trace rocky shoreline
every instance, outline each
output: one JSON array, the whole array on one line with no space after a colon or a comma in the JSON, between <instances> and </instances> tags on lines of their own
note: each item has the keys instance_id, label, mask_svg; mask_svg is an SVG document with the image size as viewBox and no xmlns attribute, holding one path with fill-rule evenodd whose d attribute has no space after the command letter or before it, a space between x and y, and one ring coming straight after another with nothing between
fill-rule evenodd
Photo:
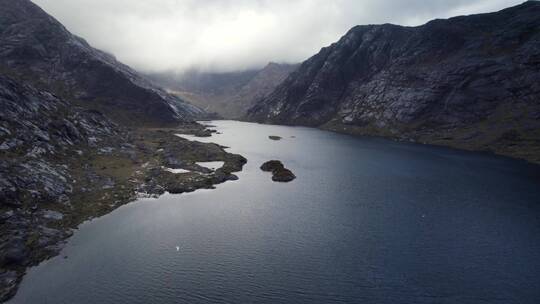
<instances>
[{"instance_id":1,"label":"rocky shoreline","mask_svg":"<svg viewBox=\"0 0 540 304\"><path fill-rule=\"evenodd\" d=\"M221 145L191 141L178 137L177 133L205 136L210 132L201 125L194 123L174 128L144 128L124 131L124 141L102 141L95 147L80 146L65 154L54 156L50 159L24 163L25 171L18 171L16 164L5 165L2 183L10 183L14 191L2 187L0 211L1 250L0 263L0 302L6 301L14 295L26 269L59 254L67 238L71 236L78 225L87 220L104 215L142 195L160 195L166 192L175 193L191 192L201 188L210 189L217 184L238 178L232 173L240 171L247 160L239 155L227 153ZM199 166L196 162L221 161L225 164L215 171ZM20 191L32 183L45 187L30 193ZM170 172L166 169L186 169L185 173L178 174Z\"/></svg>"},{"instance_id":2,"label":"rocky shoreline","mask_svg":"<svg viewBox=\"0 0 540 304\"><path fill-rule=\"evenodd\" d=\"M212 132L194 121L212 117L209 113L170 94L119 61L112 55L94 48L83 39L71 33L59 22L29 0L0 0L0 22L2 30L0 37L0 145L0 303L12 297L27 268L58 254L64 242L83 221L106 214L119 206L134 200L140 195L159 195L167 191L174 193L193 191L200 188L212 188L215 184L238 178L232 172L240 171L246 161L242 156L230 154L218 145L193 142L177 137L175 133L188 133L197 136L211 136ZM199 161L223 161L225 165L217 170L210 170L197 165ZM181 174L170 172L171 168L190 168Z\"/></svg>"},{"instance_id":3,"label":"rocky shoreline","mask_svg":"<svg viewBox=\"0 0 540 304\"><path fill-rule=\"evenodd\" d=\"M538 138L540 138L540 131L536 131L526 136L511 132L504 133L494 137L488 137L480 140L474 135L478 132L474 127L467 130L455 129L449 129L445 132L432 132L428 130L418 131L412 131L400 134L394 134L390 132L382 132L379 130L368 129L361 127L330 122L318 128L338 133L359 136L379 137L397 141L407 142L446 147L462 150L476 152L484 152L507 157L524 160L528 162L540 165L540 147Z\"/></svg>"}]
</instances>

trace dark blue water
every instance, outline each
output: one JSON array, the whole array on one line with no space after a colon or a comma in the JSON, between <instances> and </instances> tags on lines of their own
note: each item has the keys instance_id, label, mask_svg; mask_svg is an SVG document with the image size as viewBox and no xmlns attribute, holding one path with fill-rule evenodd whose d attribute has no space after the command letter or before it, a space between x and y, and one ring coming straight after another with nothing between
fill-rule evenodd
<instances>
[{"instance_id":1,"label":"dark blue water","mask_svg":"<svg viewBox=\"0 0 540 304\"><path fill-rule=\"evenodd\" d=\"M120 208L108 215L82 225L72 238L60 256L31 269L25 278L17 295L10 303L343 303L540 303L540 167L505 158L434 147L396 143L378 139L355 138L312 129L262 125L225 121L215 122L223 134L206 139L231 147L230 151L243 154L249 161L238 181L220 185L217 189L179 195L165 195L157 199L143 199ZM263 162L272 159L281 159L299 178L288 184L273 183L269 174L257 169ZM282 135L282 141L270 141L268 135Z\"/></svg>"}]
</instances>

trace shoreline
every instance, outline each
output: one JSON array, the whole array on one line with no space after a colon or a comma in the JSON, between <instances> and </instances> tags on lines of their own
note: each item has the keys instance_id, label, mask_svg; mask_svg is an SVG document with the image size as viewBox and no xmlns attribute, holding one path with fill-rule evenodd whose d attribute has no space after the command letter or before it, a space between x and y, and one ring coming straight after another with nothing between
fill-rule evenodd
<instances>
[{"instance_id":1,"label":"shoreline","mask_svg":"<svg viewBox=\"0 0 540 304\"><path fill-rule=\"evenodd\" d=\"M506 157L517 160L523 160L531 164L540 165L540 144L536 145L534 138L527 141L528 145L520 145L520 142L513 142L511 141L499 143L494 141L489 143L476 143L471 139L462 139L457 135L461 134L447 133L449 134L411 132L410 134L395 135L390 133L372 132L368 129L352 125L334 124L330 122L319 126L295 124L264 122L250 120L243 118L235 121L256 123L260 124L279 125L293 127L303 127L319 129L339 134L344 134L356 137L366 137L386 139L396 142L401 142L449 148L464 151L483 153L497 156ZM235 120L233 119L223 119L226 120Z\"/></svg>"},{"instance_id":2,"label":"shoreline","mask_svg":"<svg viewBox=\"0 0 540 304\"><path fill-rule=\"evenodd\" d=\"M127 144L109 143L111 147L82 150L60 164L66 168L66 174L70 179L65 186L72 190L70 194L33 205L28 209L24 206L5 211L0 209L0 230L3 236L2 243L7 252L2 258L3 266L0 270L0 302L5 302L14 296L27 269L59 254L66 242L80 224L107 214L120 207L136 200L141 194L158 197L167 192L173 194L192 192L199 189L214 189L217 184L239 178L232 173L241 171L247 160L240 155L226 152L223 147L212 143L195 142L176 136L178 133L191 134L198 137L208 137L213 133L201 124L190 124L172 128L141 128L128 131L126 141L129 148L122 150ZM221 161L224 165L220 168L213 170L197 165L198 162ZM176 169L189 169L189 172L178 174L166 170L167 168Z\"/></svg>"}]
</instances>

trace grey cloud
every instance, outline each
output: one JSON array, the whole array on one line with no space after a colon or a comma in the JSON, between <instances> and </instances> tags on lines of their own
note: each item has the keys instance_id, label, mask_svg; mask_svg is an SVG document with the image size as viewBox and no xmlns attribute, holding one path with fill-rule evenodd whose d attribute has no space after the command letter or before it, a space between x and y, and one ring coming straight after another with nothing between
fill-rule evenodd
<instances>
[{"instance_id":1,"label":"grey cloud","mask_svg":"<svg viewBox=\"0 0 540 304\"><path fill-rule=\"evenodd\" d=\"M63 23L73 32L85 38L94 46L115 54L120 60L142 71L182 71L192 68L215 71L239 70L263 66L269 61L288 62L299 62L314 54L322 47L335 41L354 25L377 23L391 23L407 25L418 25L434 18L443 18L458 15L493 11L521 3L515 0L433 0L429 1L421 0L398 1L382 0L187 0L33 0L39 5Z\"/></svg>"}]
</instances>

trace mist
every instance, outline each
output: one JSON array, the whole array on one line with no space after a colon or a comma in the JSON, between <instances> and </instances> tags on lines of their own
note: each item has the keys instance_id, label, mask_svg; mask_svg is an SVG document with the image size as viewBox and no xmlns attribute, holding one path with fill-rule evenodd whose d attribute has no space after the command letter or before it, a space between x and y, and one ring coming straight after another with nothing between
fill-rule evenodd
<instances>
[{"instance_id":1,"label":"mist","mask_svg":"<svg viewBox=\"0 0 540 304\"><path fill-rule=\"evenodd\" d=\"M33 0L39 5L65 25L70 31L84 38L93 46L113 54L121 61L143 72L182 72L193 69L202 71L223 72L251 69L263 66L270 61L288 63L301 62L317 52L321 48L337 40L350 28L358 24L389 23L413 26L422 24L434 18L446 18L451 16L494 11L523 2L510 0L458 0L450 1L434 0L430 1L420 0L399 1L379 0L219 0L155 0L151 1L135 0Z\"/></svg>"}]
</instances>

